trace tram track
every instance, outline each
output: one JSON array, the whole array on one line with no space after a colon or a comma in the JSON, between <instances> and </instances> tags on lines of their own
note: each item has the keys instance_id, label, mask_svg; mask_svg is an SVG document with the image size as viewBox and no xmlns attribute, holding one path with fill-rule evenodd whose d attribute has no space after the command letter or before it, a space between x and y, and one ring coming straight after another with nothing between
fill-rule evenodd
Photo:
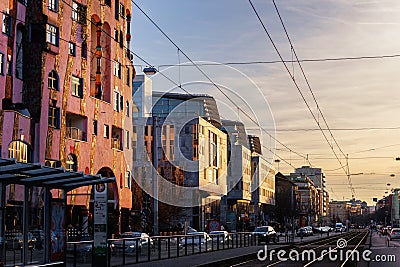
<instances>
[{"instance_id":1,"label":"tram track","mask_svg":"<svg viewBox=\"0 0 400 267\"><path fill-rule=\"evenodd\" d=\"M258 257L254 257L253 259L248 259L242 262L235 262L234 264L224 265L233 267L246 266L278 267L281 266L302 266L306 267L311 266L339 266L343 267L348 266L353 266L354 262L354 256L360 248L368 235L368 231L356 231L348 233L333 236L304 244L296 244L292 246L273 249L257 253Z\"/></svg>"}]
</instances>

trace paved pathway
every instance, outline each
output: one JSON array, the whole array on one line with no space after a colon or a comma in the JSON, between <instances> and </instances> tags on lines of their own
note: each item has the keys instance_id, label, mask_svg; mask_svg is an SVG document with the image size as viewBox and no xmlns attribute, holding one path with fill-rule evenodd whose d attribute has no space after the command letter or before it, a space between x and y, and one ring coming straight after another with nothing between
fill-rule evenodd
<instances>
[{"instance_id":1,"label":"paved pathway","mask_svg":"<svg viewBox=\"0 0 400 267\"><path fill-rule=\"evenodd\" d=\"M372 253L368 257L371 261L365 261L364 259L360 262L359 266L364 267L396 267L400 266L400 240L395 240L387 242L387 236L381 236L377 233L373 232L369 239L367 241L366 246L364 246L364 250L369 249ZM368 246L370 242L370 247Z\"/></svg>"}]
</instances>

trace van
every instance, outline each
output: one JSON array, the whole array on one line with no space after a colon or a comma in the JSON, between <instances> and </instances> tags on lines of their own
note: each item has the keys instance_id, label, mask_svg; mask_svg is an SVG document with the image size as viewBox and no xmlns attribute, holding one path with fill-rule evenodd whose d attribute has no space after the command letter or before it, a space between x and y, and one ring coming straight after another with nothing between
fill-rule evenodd
<instances>
[{"instance_id":1,"label":"van","mask_svg":"<svg viewBox=\"0 0 400 267\"><path fill-rule=\"evenodd\" d=\"M342 232L343 224L341 223L336 223L335 227L335 231L338 232Z\"/></svg>"}]
</instances>

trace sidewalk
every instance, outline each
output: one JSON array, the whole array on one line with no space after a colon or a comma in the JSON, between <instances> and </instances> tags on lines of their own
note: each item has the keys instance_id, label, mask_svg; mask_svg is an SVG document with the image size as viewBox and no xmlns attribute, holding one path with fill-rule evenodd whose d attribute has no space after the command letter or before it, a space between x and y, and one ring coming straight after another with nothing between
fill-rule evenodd
<instances>
[{"instance_id":1,"label":"sidewalk","mask_svg":"<svg viewBox=\"0 0 400 267\"><path fill-rule=\"evenodd\" d=\"M387 236L380 236L377 232L373 232L372 237L368 237L366 244L364 247L364 251L369 249L373 253L367 257L369 257L372 260L368 262L364 260L361 261L358 266L365 267L381 267L383 266L388 267L398 267L400 264L400 240L395 240L389 241L389 245L388 247ZM368 246L370 242L370 247Z\"/></svg>"},{"instance_id":2,"label":"sidewalk","mask_svg":"<svg viewBox=\"0 0 400 267\"><path fill-rule=\"evenodd\" d=\"M128 265L126 266L149 267L176 267L201 266L225 259L229 259L239 257L243 258L248 257L254 259L258 251L264 249L264 245L259 246L255 246L239 248L231 249L224 250L193 255L161 260L135 264ZM295 237L294 243L299 244L307 242L320 239L321 237L319 234L314 234L313 236L305 237L301 240L301 237ZM291 245L284 243L285 237L280 235L280 242L276 244L271 243L267 245L269 249L272 249L287 247ZM325 233L322 238L326 238L327 236ZM330 233L330 236L334 235L336 233Z\"/></svg>"}]
</instances>

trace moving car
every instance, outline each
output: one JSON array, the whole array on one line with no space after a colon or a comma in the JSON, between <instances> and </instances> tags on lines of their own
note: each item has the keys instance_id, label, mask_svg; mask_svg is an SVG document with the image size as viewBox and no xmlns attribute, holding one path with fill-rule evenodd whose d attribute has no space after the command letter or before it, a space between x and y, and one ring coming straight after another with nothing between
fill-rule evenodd
<instances>
[{"instance_id":1,"label":"moving car","mask_svg":"<svg viewBox=\"0 0 400 267\"><path fill-rule=\"evenodd\" d=\"M279 238L276 232L273 227L269 226L261 226L259 227L258 227L254 230L253 235L255 235L257 239L258 243L264 242L268 244L271 240L275 243L279 242Z\"/></svg>"},{"instance_id":2,"label":"moving car","mask_svg":"<svg viewBox=\"0 0 400 267\"><path fill-rule=\"evenodd\" d=\"M400 228L393 228L392 230L388 232L388 239L391 240L396 239L400 239Z\"/></svg>"}]
</instances>

